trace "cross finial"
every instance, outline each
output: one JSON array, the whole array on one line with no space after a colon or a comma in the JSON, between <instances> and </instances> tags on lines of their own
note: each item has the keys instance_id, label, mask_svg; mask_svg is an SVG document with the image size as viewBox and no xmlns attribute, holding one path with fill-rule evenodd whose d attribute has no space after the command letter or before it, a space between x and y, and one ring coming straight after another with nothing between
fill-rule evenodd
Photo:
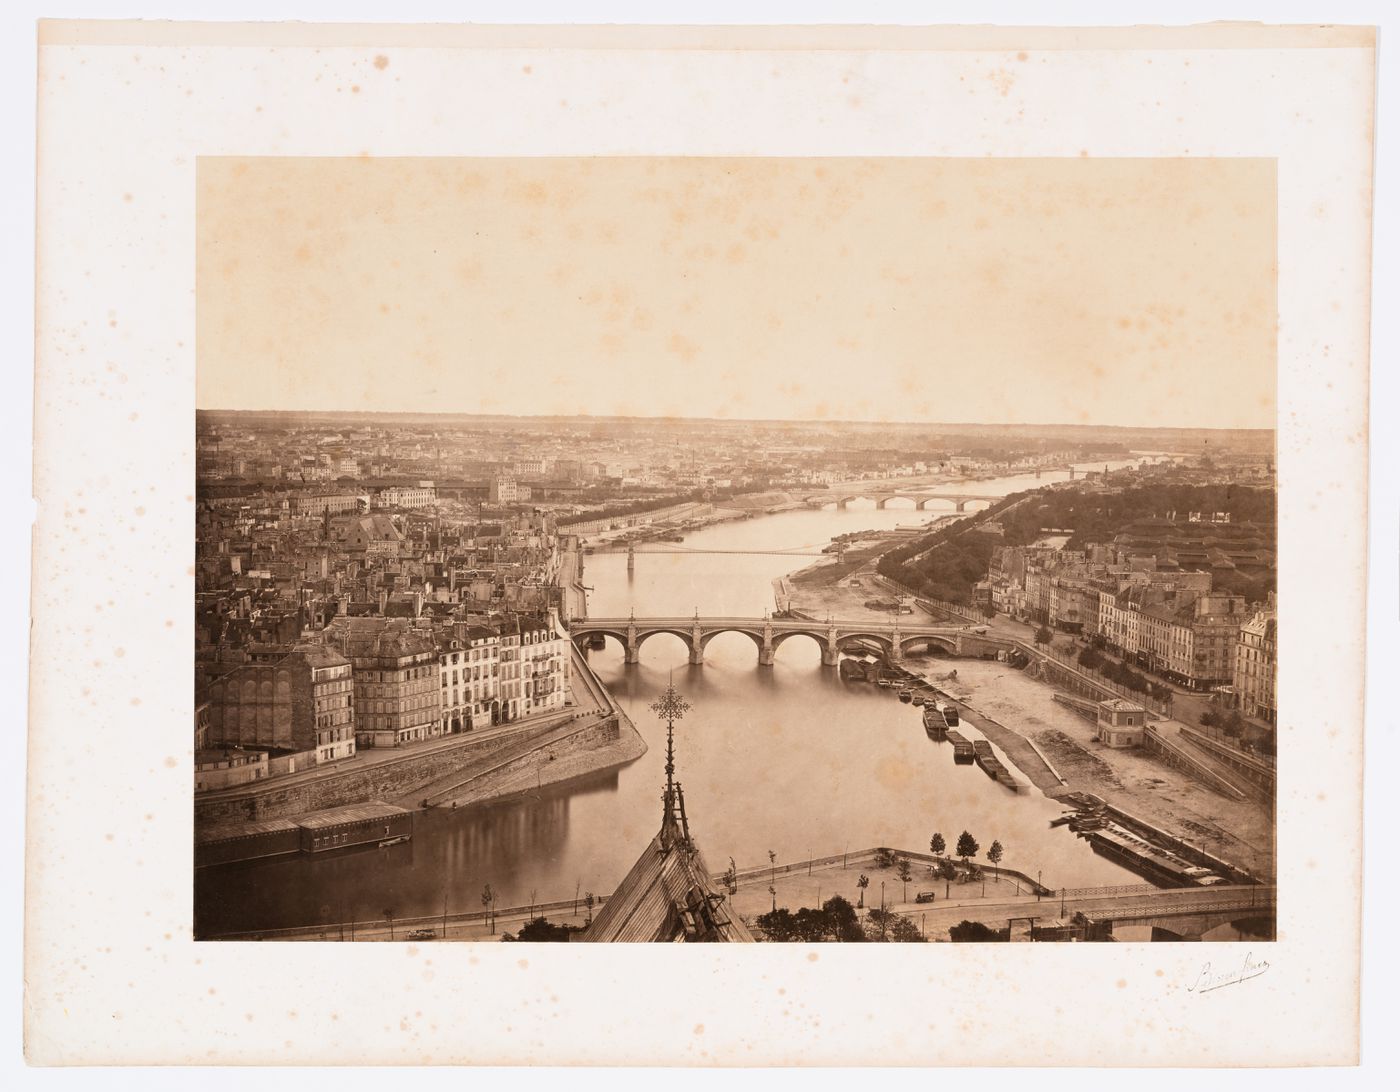
<instances>
[{"instance_id":1,"label":"cross finial","mask_svg":"<svg viewBox=\"0 0 1400 1092\"><path fill-rule=\"evenodd\" d=\"M673 682L669 682L668 686L659 699L651 704L650 708L657 717L667 722L666 783L664 799L666 817L670 817L674 792L674 722L682 718L691 707L675 689Z\"/></svg>"}]
</instances>

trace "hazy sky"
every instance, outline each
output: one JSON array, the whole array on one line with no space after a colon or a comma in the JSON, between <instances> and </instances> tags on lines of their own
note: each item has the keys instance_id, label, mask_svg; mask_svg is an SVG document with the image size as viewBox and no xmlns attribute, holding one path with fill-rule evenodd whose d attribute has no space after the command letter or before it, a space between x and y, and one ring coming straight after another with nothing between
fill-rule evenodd
<instances>
[{"instance_id":1,"label":"hazy sky","mask_svg":"<svg viewBox=\"0 0 1400 1092\"><path fill-rule=\"evenodd\" d=\"M1097 424L1272 428L1275 414L1275 167L1258 159L317 159L200 159L198 170L198 407L210 409L295 409Z\"/></svg>"}]
</instances>

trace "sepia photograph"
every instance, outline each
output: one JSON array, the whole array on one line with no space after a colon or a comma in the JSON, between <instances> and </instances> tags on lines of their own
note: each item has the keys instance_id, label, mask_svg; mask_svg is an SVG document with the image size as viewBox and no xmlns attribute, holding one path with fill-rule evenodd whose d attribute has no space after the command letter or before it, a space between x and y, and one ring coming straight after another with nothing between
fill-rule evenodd
<instances>
[{"instance_id":1,"label":"sepia photograph","mask_svg":"<svg viewBox=\"0 0 1400 1092\"><path fill-rule=\"evenodd\" d=\"M455 11L408 23L43 20L38 26L32 511L27 747L22 770L24 1056L30 1066L364 1066L524 1068L666 1067L697 1081L712 1067L1352 1067L1362 1057L1362 911L1389 903L1361 803L1385 801L1384 592L1387 414L1371 411L1372 235L1377 33L1368 21L1282 25L1114 15L1124 25L998 26L972 8L883 22L676 23L479 21Z\"/></svg>"},{"instance_id":2,"label":"sepia photograph","mask_svg":"<svg viewBox=\"0 0 1400 1092\"><path fill-rule=\"evenodd\" d=\"M207 158L197 165L194 920L199 940L670 942L1247 942L1273 939L1277 644L1275 168L1270 160L607 158L479 159Z\"/></svg>"}]
</instances>

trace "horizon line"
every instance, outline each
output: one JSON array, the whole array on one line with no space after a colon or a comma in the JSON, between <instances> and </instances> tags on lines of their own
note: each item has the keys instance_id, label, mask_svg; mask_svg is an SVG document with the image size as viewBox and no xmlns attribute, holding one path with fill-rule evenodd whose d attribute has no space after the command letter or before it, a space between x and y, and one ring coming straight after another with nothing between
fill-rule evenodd
<instances>
[{"instance_id":1,"label":"horizon line","mask_svg":"<svg viewBox=\"0 0 1400 1092\"><path fill-rule=\"evenodd\" d=\"M681 422L691 423L832 426L903 426L932 428L951 427L1105 429L1148 431L1243 432L1277 433L1277 426L1240 426L1073 423L1044 421L1030 422L952 421L927 422L918 420L712 417L706 416L594 414L584 412L568 414L494 413L467 411L391 409L297 409L205 407L196 406L195 413L298 414L380 416L460 417L528 421L563 420Z\"/></svg>"}]
</instances>

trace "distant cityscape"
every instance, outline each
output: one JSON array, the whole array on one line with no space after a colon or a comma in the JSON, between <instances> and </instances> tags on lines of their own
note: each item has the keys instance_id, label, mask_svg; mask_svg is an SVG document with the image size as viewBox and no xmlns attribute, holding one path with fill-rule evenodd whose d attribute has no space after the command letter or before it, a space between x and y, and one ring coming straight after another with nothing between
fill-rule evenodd
<instances>
[{"instance_id":1,"label":"distant cityscape","mask_svg":"<svg viewBox=\"0 0 1400 1092\"><path fill-rule=\"evenodd\" d=\"M920 655L988 658L1040 680L1088 734L1042 736L1040 758L1055 776L1019 771L1053 797L1077 789L1081 821L1112 795L1089 786L1130 788L1111 751L1152 756L1153 762L1258 812L1268 838L1252 837L1247 860L1213 854L1205 866L1161 845L1129 866L1161 884L1165 873L1271 884L1277 657L1276 528L1273 433L1023 426L894 425L605 418L529 418L201 411L197 418L194 723L196 858L202 873L235 863L408 843L422 814L472 807L633 763L648 748L589 657L613 637L633 664L649 632L643 619L603 621L589 608L591 554L626 554L628 579L649 552L685 554L689 535L728 523L802 511L903 509L926 523L836 534L805 567L774 580L773 604L746 629L772 665L781 623L822 643L824 663L928 699L976 705L951 676L909 667ZM782 939L775 874L754 906L732 868L730 880L691 878L730 911L674 912L645 939ZM592 921L610 883L598 875L599 894L552 914L584 939L628 939L617 909ZM489 884L480 905L413 932L477 939L502 933ZM728 616L709 622L698 609L688 627L657 621L686 640L694 668L713 633L746 628ZM671 792L669 748L663 847L692 847L681 792ZM1071 768L1090 747L1108 756L1068 779L1042 751L1056 746ZM393 915L359 923L359 940L395 936ZM216 936L238 933L239 907L223 904ZM534 897L511 921L542 931ZM879 939L921 939L877 916Z\"/></svg>"}]
</instances>

